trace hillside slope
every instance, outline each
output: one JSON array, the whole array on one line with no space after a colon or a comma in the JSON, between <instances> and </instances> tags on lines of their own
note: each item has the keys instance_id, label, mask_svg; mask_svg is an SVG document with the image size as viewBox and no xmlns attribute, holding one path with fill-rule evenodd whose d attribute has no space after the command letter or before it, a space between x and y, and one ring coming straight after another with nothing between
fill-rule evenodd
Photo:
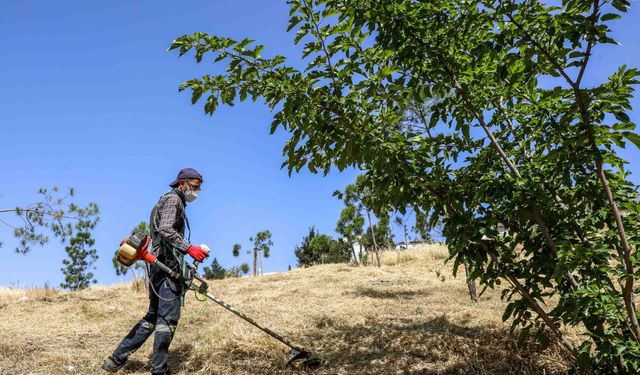
<instances>
[{"instance_id":1,"label":"hillside slope","mask_svg":"<svg viewBox=\"0 0 640 375\"><path fill-rule=\"evenodd\" d=\"M501 322L503 306L498 291L487 291L478 303L470 302L462 273L454 280L449 265L443 265L445 249L432 246L402 253L389 252L384 255L385 264L381 269L371 266L325 265L255 278L230 279L211 282L212 292L262 323L321 356L328 362L314 373L321 374L544 374L566 373L568 364L557 346L542 350L531 344L517 349L514 338L508 333L508 324ZM47 290L0 289L0 374L101 374L99 366L133 325L143 316L147 304L146 289L128 283L111 287L93 287L88 290L71 293ZM190 292L170 353L170 365L175 374L302 374L305 370L285 368L286 347L212 302L197 302ZM148 374L151 351L151 338L130 360L120 374Z\"/></svg>"}]
</instances>

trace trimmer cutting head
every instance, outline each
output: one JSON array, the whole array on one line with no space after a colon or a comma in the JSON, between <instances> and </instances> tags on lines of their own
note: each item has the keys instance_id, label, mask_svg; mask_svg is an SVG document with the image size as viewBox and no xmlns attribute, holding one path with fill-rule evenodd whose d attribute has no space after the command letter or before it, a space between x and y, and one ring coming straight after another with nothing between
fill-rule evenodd
<instances>
[{"instance_id":1,"label":"trimmer cutting head","mask_svg":"<svg viewBox=\"0 0 640 375\"><path fill-rule=\"evenodd\" d=\"M287 354L288 359L287 366L290 366L294 364L301 363L304 368L311 369L315 369L323 365L325 362L321 359L315 356L310 352L302 350L295 349L291 349Z\"/></svg>"}]
</instances>

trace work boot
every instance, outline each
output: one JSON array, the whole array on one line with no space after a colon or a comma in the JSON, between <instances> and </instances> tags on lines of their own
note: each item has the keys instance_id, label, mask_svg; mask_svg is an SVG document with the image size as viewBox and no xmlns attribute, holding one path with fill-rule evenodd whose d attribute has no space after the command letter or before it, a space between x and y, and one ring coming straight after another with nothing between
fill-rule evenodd
<instances>
[{"instance_id":1,"label":"work boot","mask_svg":"<svg viewBox=\"0 0 640 375\"><path fill-rule=\"evenodd\" d=\"M125 365L126 361L122 363L119 365L110 357L108 357L102 365L102 369L108 372L115 373Z\"/></svg>"}]
</instances>

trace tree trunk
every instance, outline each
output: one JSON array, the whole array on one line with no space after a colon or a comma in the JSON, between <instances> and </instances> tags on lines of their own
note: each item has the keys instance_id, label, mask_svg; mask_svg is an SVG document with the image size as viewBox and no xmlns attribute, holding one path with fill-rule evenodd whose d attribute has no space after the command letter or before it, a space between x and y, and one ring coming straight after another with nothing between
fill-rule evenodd
<instances>
[{"instance_id":1,"label":"tree trunk","mask_svg":"<svg viewBox=\"0 0 640 375\"><path fill-rule=\"evenodd\" d=\"M257 276L257 252L255 248L253 251L253 275L254 277Z\"/></svg>"},{"instance_id":2,"label":"tree trunk","mask_svg":"<svg viewBox=\"0 0 640 375\"><path fill-rule=\"evenodd\" d=\"M351 251L353 262L354 260L357 264L361 264L360 263L358 256L355 249L355 245L353 242L349 241L348 243Z\"/></svg>"},{"instance_id":3,"label":"tree trunk","mask_svg":"<svg viewBox=\"0 0 640 375\"><path fill-rule=\"evenodd\" d=\"M471 279L469 279L469 269L468 262L464 261L465 276L466 276L468 280L467 284L469 291L469 293L470 297L473 302L477 302L478 298L477 297L477 293L475 280Z\"/></svg>"},{"instance_id":4,"label":"tree trunk","mask_svg":"<svg viewBox=\"0 0 640 375\"><path fill-rule=\"evenodd\" d=\"M380 256L375 237L374 230L372 226L371 217L370 213L367 209L367 213L369 224L369 226L372 238L374 248L374 252L376 257L377 265L378 267L382 267L381 266Z\"/></svg>"},{"instance_id":5,"label":"tree trunk","mask_svg":"<svg viewBox=\"0 0 640 375\"><path fill-rule=\"evenodd\" d=\"M406 224L403 224L404 238L405 246L405 250L407 250L409 248L408 233Z\"/></svg>"},{"instance_id":6,"label":"tree trunk","mask_svg":"<svg viewBox=\"0 0 640 375\"><path fill-rule=\"evenodd\" d=\"M364 254L363 250L366 250L360 241L359 243L358 241L359 249L359 255L360 263L365 266L369 265L368 264L368 257Z\"/></svg>"}]
</instances>

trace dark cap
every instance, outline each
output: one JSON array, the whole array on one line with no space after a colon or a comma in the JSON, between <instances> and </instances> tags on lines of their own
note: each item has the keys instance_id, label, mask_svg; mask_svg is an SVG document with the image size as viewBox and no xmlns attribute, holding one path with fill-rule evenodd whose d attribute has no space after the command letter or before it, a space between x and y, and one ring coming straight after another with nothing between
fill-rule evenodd
<instances>
[{"instance_id":1,"label":"dark cap","mask_svg":"<svg viewBox=\"0 0 640 375\"><path fill-rule=\"evenodd\" d=\"M197 179L201 181L202 183L203 179L201 175L201 174L194 169L192 168L185 168L181 170L180 170L176 178L169 186L174 187L175 187L179 184L179 180L184 179Z\"/></svg>"}]
</instances>

